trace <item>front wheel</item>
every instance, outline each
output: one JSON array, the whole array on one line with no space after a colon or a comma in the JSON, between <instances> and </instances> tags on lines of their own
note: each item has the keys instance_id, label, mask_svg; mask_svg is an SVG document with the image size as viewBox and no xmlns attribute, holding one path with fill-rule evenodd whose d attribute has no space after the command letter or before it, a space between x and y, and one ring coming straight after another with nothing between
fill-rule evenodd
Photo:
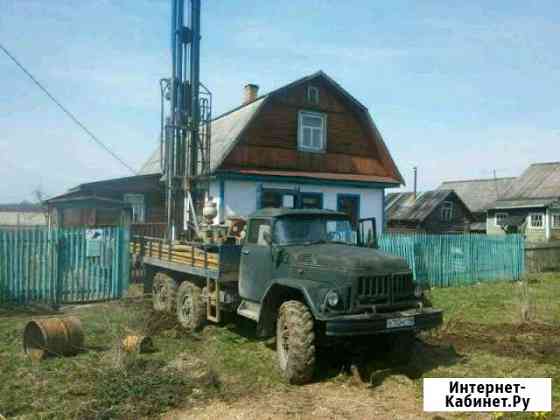
<instances>
[{"instance_id":1,"label":"front wheel","mask_svg":"<svg viewBox=\"0 0 560 420\"><path fill-rule=\"evenodd\" d=\"M309 382L312 377L315 365L315 344L314 321L312 314L304 304L298 301L287 301L280 306L276 331L277 352L280 370L284 378L291 384L303 384Z\"/></svg>"}]
</instances>

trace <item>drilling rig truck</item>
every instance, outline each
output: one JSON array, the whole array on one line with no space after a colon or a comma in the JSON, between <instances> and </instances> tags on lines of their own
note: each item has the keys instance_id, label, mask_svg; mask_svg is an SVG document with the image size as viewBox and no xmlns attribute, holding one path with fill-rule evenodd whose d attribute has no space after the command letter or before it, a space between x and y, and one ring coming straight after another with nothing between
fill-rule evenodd
<instances>
[{"instance_id":1,"label":"drilling rig truck","mask_svg":"<svg viewBox=\"0 0 560 420\"><path fill-rule=\"evenodd\" d=\"M162 104L162 155L163 181L166 187L167 228L165 238L133 237L131 247L133 253L143 266L145 292L152 294L154 310L174 313L182 327L192 331L199 330L208 322L219 323L228 312L254 321L258 337L275 337L279 369L288 382L300 385L312 379L318 347L350 342L356 337L372 341L390 343L393 354L403 362L411 356L416 332L440 326L443 312L427 305L422 285L415 284L411 271L405 259L378 251L375 218L361 219L356 232L347 214L331 210L268 208L258 210L245 220L231 220L225 225L212 223L217 211L208 194L210 147L211 94L199 81L200 31L200 0L189 0L189 10L185 10L184 0L171 0L172 8L171 32L172 76L161 81L162 103L169 102L168 116Z\"/></svg>"}]
</instances>

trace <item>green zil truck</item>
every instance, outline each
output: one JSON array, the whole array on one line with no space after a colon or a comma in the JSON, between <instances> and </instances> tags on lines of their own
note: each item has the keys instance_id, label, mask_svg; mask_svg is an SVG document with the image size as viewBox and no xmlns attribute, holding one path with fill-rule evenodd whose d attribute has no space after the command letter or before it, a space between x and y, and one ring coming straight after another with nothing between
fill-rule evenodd
<instances>
[{"instance_id":1,"label":"green zil truck","mask_svg":"<svg viewBox=\"0 0 560 420\"><path fill-rule=\"evenodd\" d=\"M144 285L146 292L152 293L154 310L174 312L182 326L190 330L199 330L208 322L220 322L227 311L255 321L258 337L275 337L279 367L286 380L295 385L311 381L315 364L317 347L351 340L355 337L365 337L375 343L381 336L403 360L413 352L412 341L418 331L434 328L442 323L442 311L431 307L425 300L423 287L415 284L409 267L403 258L389 255L376 249L375 219L363 220L357 233L353 232L350 219L346 214L327 210L301 210L268 208L257 211L248 218L244 239L230 244L168 243L160 239L141 237L133 238L133 251L145 269ZM362 226L369 221L372 227L367 236Z\"/></svg>"}]
</instances>

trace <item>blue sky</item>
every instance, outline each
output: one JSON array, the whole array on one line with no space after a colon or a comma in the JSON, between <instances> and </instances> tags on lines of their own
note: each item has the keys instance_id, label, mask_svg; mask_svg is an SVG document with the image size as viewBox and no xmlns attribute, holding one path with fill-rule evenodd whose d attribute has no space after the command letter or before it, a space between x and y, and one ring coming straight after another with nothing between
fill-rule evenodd
<instances>
[{"instance_id":1,"label":"blue sky","mask_svg":"<svg viewBox=\"0 0 560 420\"><path fill-rule=\"evenodd\" d=\"M409 186L414 165L418 165L420 189L435 188L442 180L489 177L495 168L499 177L517 175L531 162L560 160L560 138L558 88L560 81L560 9L554 1L360 1L308 0L304 2L202 0L202 80L214 92L215 116L241 103L243 85L249 82L258 83L265 92L322 68L368 107ZM138 168L156 146L159 128L159 79L169 74L169 0L0 0L0 40L68 107L107 144L133 166ZM128 175L127 170L96 146L41 93L7 58L0 53L0 180L0 202L26 200L38 185L50 196L82 182Z\"/></svg>"}]
</instances>

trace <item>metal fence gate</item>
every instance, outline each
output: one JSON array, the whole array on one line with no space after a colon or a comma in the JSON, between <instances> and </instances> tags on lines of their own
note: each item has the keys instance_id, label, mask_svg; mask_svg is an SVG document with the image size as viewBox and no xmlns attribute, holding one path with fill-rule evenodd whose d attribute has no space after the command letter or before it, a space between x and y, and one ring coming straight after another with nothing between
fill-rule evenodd
<instances>
[{"instance_id":1,"label":"metal fence gate","mask_svg":"<svg viewBox=\"0 0 560 420\"><path fill-rule=\"evenodd\" d=\"M73 229L26 228L22 229L0 229L0 303L9 303L24 304L34 302L45 302L55 304L78 302L87 302L120 298L128 287L129 279L129 255L128 250L129 230L119 227L112 228L90 229L81 228Z\"/></svg>"}]
</instances>

